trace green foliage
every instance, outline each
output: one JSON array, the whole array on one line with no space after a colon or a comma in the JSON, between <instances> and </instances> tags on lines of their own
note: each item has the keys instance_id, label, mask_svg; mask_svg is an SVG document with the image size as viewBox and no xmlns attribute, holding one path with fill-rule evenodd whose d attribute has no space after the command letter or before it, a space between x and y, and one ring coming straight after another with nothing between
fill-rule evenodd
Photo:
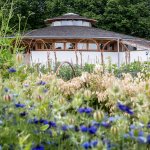
<instances>
[{"instance_id":1,"label":"green foliage","mask_svg":"<svg viewBox=\"0 0 150 150\"><path fill-rule=\"evenodd\" d=\"M9 24L11 19L12 19L13 15L13 4L11 4L9 9L7 9L7 5L5 4L0 10L0 21L1 19L0 26L0 38L1 36L0 41L0 72L2 75L5 71L7 69L12 66L13 66L14 63L12 53L11 55L12 51L12 44L13 40L11 39L6 38L6 36L9 36L12 32L11 28L9 28Z\"/></svg>"},{"instance_id":2,"label":"green foliage","mask_svg":"<svg viewBox=\"0 0 150 150\"><path fill-rule=\"evenodd\" d=\"M98 22L96 26L99 28L104 28L102 29L110 30L127 34L146 38L150 38L150 1L148 0L126 0L128 1L122 0L68 0L70 1L62 0L14 0L15 11L14 12L14 17L12 21L11 19L11 26L13 27L15 26L18 19L17 15L20 14L25 17L22 20L22 25L21 27L23 31L24 24L28 19L27 27L28 31L30 29L40 28L45 26L44 23L44 19L55 17L62 15L62 14L70 12L77 13L86 17L97 19ZM1 7L4 3L4 0L2 0Z\"/></svg>"},{"instance_id":3,"label":"green foliage","mask_svg":"<svg viewBox=\"0 0 150 150\"><path fill-rule=\"evenodd\" d=\"M149 135L149 121L150 115L149 111L150 85L150 78L146 78L146 76L141 74L137 77L133 77L129 74L125 74L122 78L118 79L113 75L107 72L103 74L101 72L101 68L97 67L97 71L92 71L94 66L86 64L82 69L93 73L84 73L77 78L74 78L68 82L66 82L55 76L51 73L45 73L40 76L37 68L24 65L16 67L17 72L13 73L10 73L9 79L0 77L0 149L29 150L37 146L44 146L45 149L60 150L74 150L87 148L82 144L86 142L97 141L95 145L90 146L90 150L101 149L105 149L109 145L112 149L133 150L141 149L142 150L149 149L150 145L149 140L146 139ZM140 65L138 62L126 67L128 67L140 70ZM118 101L124 106L118 107ZM26 77L21 75L26 73ZM42 66L42 70L45 71L45 70Z\"/></svg>"}]
</instances>

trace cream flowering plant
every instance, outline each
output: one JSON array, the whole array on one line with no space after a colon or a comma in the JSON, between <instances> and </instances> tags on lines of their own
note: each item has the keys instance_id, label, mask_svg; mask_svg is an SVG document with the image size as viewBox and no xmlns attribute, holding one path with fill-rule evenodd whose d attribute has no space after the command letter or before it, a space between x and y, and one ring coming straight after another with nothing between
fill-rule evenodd
<instances>
[{"instance_id":1,"label":"cream flowering plant","mask_svg":"<svg viewBox=\"0 0 150 150\"><path fill-rule=\"evenodd\" d=\"M135 150L140 149L146 149L150 148L150 78L143 72L134 77L129 74L123 74L121 78L115 77L113 73L109 73L100 66L97 66L92 73L83 72L81 76L75 77L68 81L63 80L52 73L39 74L30 70L29 66L23 65L17 63L16 67L12 67L7 70L10 78L4 78L0 76L0 145L1 150L10 149L14 150L19 149L31 150L60 149L105 149L109 150L126 149L131 149Z\"/></svg>"}]
</instances>

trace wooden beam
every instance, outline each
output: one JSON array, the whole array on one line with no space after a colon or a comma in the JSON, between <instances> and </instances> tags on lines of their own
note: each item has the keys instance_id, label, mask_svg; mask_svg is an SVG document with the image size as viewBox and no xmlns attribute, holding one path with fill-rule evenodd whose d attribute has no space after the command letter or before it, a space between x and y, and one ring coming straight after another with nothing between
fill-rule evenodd
<instances>
[{"instance_id":1,"label":"wooden beam","mask_svg":"<svg viewBox=\"0 0 150 150\"><path fill-rule=\"evenodd\" d=\"M118 38L117 42L117 46L118 54L118 68L120 68L120 42L119 44L120 40Z\"/></svg>"}]
</instances>

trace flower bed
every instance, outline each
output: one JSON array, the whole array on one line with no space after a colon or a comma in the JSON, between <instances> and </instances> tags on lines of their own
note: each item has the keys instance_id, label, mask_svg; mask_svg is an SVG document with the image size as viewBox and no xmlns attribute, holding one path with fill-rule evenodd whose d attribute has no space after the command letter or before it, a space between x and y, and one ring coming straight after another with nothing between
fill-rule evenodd
<instances>
[{"instance_id":1,"label":"flower bed","mask_svg":"<svg viewBox=\"0 0 150 150\"><path fill-rule=\"evenodd\" d=\"M35 150L52 149L63 149L67 150L74 149L104 149L113 150L120 149L124 150L129 149L148 149L150 146L150 78L146 74L138 73L137 77L133 77L129 74L123 74L122 78L116 78L113 74L107 73L103 73L97 67L93 73L82 73L82 76L77 77L67 81L58 78L53 74L46 75L48 74L39 75L35 72L29 73L28 69L24 66L16 69L12 68L8 69L9 79L3 79L0 76L0 91L1 95L0 100L0 149L23 149L27 150L31 149Z\"/></svg>"}]
</instances>

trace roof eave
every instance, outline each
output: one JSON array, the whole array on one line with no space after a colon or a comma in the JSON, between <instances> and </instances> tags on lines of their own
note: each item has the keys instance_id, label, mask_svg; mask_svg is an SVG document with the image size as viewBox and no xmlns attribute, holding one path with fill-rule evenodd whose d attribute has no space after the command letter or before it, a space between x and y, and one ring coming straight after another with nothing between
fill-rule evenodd
<instances>
[{"instance_id":1,"label":"roof eave","mask_svg":"<svg viewBox=\"0 0 150 150\"><path fill-rule=\"evenodd\" d=\"M97 23L97 20L92 19L80 18L56 18L54 19L47 19L43 21L47 24L51 23L55 21L69 20L81 20L91 22L93 24Z\"/></svg>"}]
</instances>

